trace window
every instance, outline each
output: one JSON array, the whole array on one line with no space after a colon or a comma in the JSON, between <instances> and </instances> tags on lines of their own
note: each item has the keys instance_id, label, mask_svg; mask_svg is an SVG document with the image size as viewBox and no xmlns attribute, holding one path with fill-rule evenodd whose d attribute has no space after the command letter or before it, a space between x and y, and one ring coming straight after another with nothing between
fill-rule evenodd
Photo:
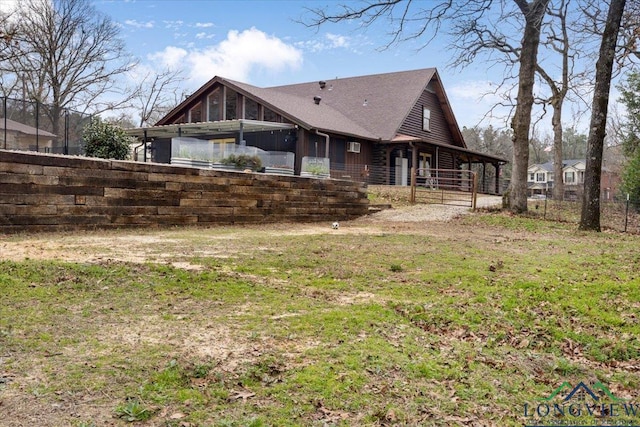
<instances>
[{"instance_id":1,"label":"window","mask_svg":"<svg viewBox=\"0 0 640 427\"><path fill-rule=\"evenodd\" d=\"M531 182L535 181L535 173L529 173L529 181Z\"/></svg>"},{"instance_id":2,"label":"window","mask_svg":"<svg viewBox=\"0 0 640 427\"><path fill-rule=\"evenodd\" d=\"M428 108L424 107L423 108L423 130L426 131L430 131L430 111Z\"/></svg>"},{"instance_id":3,"label":"window","mask_svg":"<svg viewBox=\"0 0 640 427\"><path fill-rule=\"evenodd\" d=\"M222 120L221 113L222 110L221 105L221 94L220 88L216 88L208 97L208 121L217 121Z\"/></svg>"},{"instance_id":4,"label":"window","mask_svg":"<svg viewBox=\"0 0 640 427\"><path fill-rule=\"evenodd\" d=\"M224 120L234 120L238 118L237 111L237 106L238 96L237 92L227 89L225 99L225 115Z\"/></svg>"},{"instance_id":5,"label":"window","mask_svg":"<svg viewBox=\"0 0 640 427\"><path fill-rule=\"evenodd\" d=\"M431 177L430 170L431 154L423 153L419 153L419 166L418 164L419 172L419 176L424 177Z\"/></svg>"},{"instance_id":6,"label":"window","mask_svg":"<svg viewBox=\"0 0 640 427\"><path fill-rule=\"evenodd\" d=\"M264 108L263 116L263 120L265 121L272 122L278 122L278 117L276 113L271 110L267 108Z\"/></svg>"},{"instance_id":7,"label":"window","mask_svg":"<svg viewBox=\"0 0 640 427\"><path fill-rule=\"evenodd\" d=\"M564 177L565 178L564 181L566 184L573 184L576 182L575 179L575 172L565 172Z\"/></svg>"},{"instance_id":8,"label":"window","mask_svg":"<svg viewBox=\"0 0 640 427\"><path fill-rule=\"evenodd\" d=\"M584 183L584 171L578 171L578 183Z\"/></svg>"},{"instance_id":9,"label":"window","mask_svg":"<svg viewBox=\"0 0 640 427\"><path fill-rule=\"evenodd\" d=\"M190 123L194 123L201 122L202 120L202 105L203 104L199 103L197 105L192 108L189 112L189 121Z\"/></svg>"},{"instance_id":10,"label":"window","mask_svg":"<svg viewBox=\"0 0 640 427\"><path fill-rule=\"evenodd\" d=\"M245 103L245 107L244 118L247 119L254 120L258 120L258 103L255 101L251 99L245 97L244 99Z\"/></svg>"},{"instance_id":11,"label":"window","mask_svg":"<svg viewBox=\"0 0 640 427\"><path fill-rule=\"evenodd\" d=\"M545 173L543 172L537 172L536 175L536 182L546 182L545 175Z\"/></svg>"}]
</instances>

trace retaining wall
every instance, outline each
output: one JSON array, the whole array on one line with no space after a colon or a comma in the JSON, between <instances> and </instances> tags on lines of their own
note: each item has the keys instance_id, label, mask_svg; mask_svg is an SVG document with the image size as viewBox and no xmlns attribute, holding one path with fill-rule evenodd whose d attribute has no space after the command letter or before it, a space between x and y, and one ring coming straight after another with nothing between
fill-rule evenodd
<instances>
[{"instance_id":1,"label":"retaining wall","mask_svg":"<svg viewBox=\"0 0 640 427\"><path fill-rule=\"evenodd\" d=\"M172 226L177 225L209 226L213 225L276 222L309 222L347 220L368 214L367 184L338 180L325 180L242 172L229 172L167 165L95 159L0 150L0 232L31 231L51 231L77 229Z\"/></svg>"}]
</instances>

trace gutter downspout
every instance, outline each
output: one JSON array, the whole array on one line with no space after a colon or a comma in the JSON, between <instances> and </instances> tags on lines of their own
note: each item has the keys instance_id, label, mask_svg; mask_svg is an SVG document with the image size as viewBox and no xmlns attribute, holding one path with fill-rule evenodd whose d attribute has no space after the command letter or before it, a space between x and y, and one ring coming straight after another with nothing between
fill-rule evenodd
<instances>
[{"instance_id":1,"label":"gutter downspout","mask_svg":"<svg viewBox=\"0 0 640 427\"><path fill-rule=\"evenodd\" d=\"M326 141L325 148L325 157L329 158L329 151L330 137L328 134L320 132L320 131L316 129L315 132L318 136L320 136L324 137Z\"/></svg>"}]
</instances>

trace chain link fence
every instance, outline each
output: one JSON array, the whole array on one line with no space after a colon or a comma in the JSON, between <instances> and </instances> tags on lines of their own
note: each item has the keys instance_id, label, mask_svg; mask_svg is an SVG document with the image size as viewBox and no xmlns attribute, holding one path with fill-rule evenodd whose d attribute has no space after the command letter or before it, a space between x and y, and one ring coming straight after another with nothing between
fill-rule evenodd
<instances>
[{"instance_id":1,"label":"chain link fence","mask_svg":"<svg viewBox=\"0 0 640 427\"><path fill-rule=\"evenodd\" d=\"M32 151L61 154L80 155L84 154L84 145L82 139L82 130L91 122L91 115L38 102L15 99L5 97L1 99L0 112L0 148L4 149L24 151Z\"/></svg>"},{"instance_id":2,"label":"chain link fence","mask_svg":"<svg viewBox=\"0 0 640 427\"><path fill-rule=\"evenodd\" d=\"M609 201L601 202L601 229L640 234L640 200L630 199L626 201L626 196ZM530 215L547 220L579 224L581 215L582 204L581 200L571 201L557 201L550 199L529 199L528 206Z\"/></svg>"}]
</instances>

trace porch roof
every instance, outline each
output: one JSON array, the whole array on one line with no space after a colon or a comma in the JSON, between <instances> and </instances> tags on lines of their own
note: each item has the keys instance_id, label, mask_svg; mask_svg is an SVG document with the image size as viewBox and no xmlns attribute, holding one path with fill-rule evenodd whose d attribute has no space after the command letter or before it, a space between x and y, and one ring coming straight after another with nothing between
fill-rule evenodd
<instances>
[{"instance_id":1,"label":"porch roof","mask_svg":"<svg viewBox=\"0 0 640 427\"><path fill-rule=\"evenodd\" d=\"M492 163L497 163L504 164L508 163L508 160L498 157L456 146L448 144L435 142L427 142L420 138L401 134L397 134L390 142L393 144L404 144L411 143L435 146L435 147L444 149L448 151L459 153L466 157L466 161L476 162L480 162L484 161Z\"/></svg>"},{"instance_id":2,"label":"porch roof","mask_svg":"<svg viewBox=\"0 0 640 427\"><path fill-rule=\"evenodd\" d=\"M125 130L127 135L142 138L161 138L169 138L179 136L184 136L195 137L209 135L226 134L244 132L256 132L270 130L284 130L296 128L294 124L261 121L244 119L232 120L191 123L172 124L135 128Z\"/></svg>"}]
</instances>

